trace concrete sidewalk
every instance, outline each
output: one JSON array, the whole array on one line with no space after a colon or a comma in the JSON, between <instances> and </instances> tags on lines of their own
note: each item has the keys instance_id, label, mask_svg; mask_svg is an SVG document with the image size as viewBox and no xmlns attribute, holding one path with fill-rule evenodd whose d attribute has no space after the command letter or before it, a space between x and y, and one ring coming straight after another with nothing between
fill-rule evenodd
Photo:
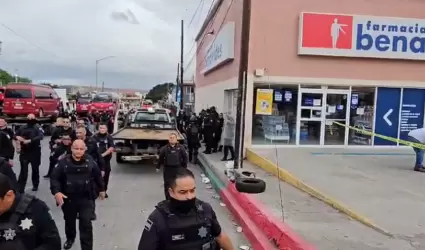
<instances>
[{"instance_id":1,"label":"concrete sidewalk","mask_svg":"<svg viewBox=\"0 0 425 250\"><path fill-rule=\"evenodd\" d=\"M264 165L253 159L252 152L267 161L266 165L274 164L274 169L278 164L280 169L290 174L295 186L301 187L308 186L318 191L317 195L332 206L338 208L342 207L349 208L352 213L374 224L393 235L393 238L389 238L374 231L363 225L350 221L334 231L343 232L344 238L334 240L346 241L351 238L361 240L366 246L351 249L425 249L425 213L424 174L411 171L414 158L411 149L381 150L315 149L276 149L250 149L247 154L249 159L259 165ZM324 202L320 202L323 210L319 215L326 221L324 217L331 216L333 209L329 206L323 207ZM343 225L341 219L348 216L341 215L337 225ZM289 223L297 230L299 223ZM308 204L316 204L312 207L316 210L318 200ZM292 202L286 202L286 208L291 206ZM326 229L320 228L321 233L325 233ZM261 200L270 203L271 201L263 200L260 195ZM329 225L336 225L334 222Z\"/></svg>"}]
</instances>

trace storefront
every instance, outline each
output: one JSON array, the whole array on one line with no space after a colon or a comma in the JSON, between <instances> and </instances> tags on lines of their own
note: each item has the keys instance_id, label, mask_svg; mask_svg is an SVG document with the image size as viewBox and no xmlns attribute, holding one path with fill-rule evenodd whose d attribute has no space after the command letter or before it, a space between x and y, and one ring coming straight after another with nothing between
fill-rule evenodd
<instances>
[{"instance_id":1,"label":"storefront","mask_svg":"<svg viewBox=\"0 0 425 250\"><path fill-rule=\"evenodd\" d=\"M310 0L302 2L294 0L282 1L272 0L266 5L256 1L252 2L249 61L245 108L245 147L362 147L399 146L397 142L359 133L353 127L396 139L407 139L408 132L424 126L425 88L425 72L423 64L425 57L425 12L421 11L422 4L415 2L393 2L384 6L376 1L356 2L345 0L330 0L326 4ZM236 101L241 29L240 2L222 0L217 2L217 9L211 12L199 36L197 56L198 65L196 79L196 110L215 105L220 112L236 113Z\"/></svg>"},{"instance_id":2,"label":"storefront","mask_svg":"<svg viewBox=\"0 0 425 250\"><path fill-rule=\"evenodd\" d=\"M406 140L409 130L424 127L425 89L403 88L368 87L347 87L323 86L316 88L300 85L270 85L266 87L259 84L255 89L255 105L253 117L252 146L279 145L320 146L397 146L397 143L361 133L352 128L369 131L394 138ZM272 103L271 107L267 103Z\"/></svg>"}]
</instances>

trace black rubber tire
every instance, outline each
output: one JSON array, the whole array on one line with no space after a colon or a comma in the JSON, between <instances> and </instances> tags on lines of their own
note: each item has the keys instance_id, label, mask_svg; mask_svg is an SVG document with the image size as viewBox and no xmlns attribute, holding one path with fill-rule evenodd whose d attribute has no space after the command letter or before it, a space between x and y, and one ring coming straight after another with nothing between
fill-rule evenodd
<instances>
[{"instance_id":1,"label":"black rubber tire","mask_svg":"<svg viewBox=\"0 0 425 250\"><path fill-rule=\"evenodd\" d=\"M264 192L266 188L266 184L263 180L255 178L248 178L240 177L235 180L235 186L238 191L242 193L250 193L255 194L262 193Z\"/></svg>"},{"instance_id":2,"label":"black rubber tire","mask_svg":"<svg viewBox=\"0 0 425 250\"><path fill-rule=\"evenodd\" d=\"M122 154L118 153L116 155L116 162L119 163L123 163L126 161L123 161L122 156Z\"/></svg>"}]
</instances>

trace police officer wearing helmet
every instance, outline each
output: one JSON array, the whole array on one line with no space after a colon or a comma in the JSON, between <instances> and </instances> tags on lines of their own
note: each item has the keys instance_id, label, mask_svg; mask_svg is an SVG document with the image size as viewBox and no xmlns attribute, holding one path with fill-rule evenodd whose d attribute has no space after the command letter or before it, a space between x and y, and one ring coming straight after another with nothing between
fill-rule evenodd
<instances>
[{"instance_id":1,"label":"police officer wearing helmet","mask_svg":"<svg viewBox=\"0 0 425 250\"><path fill-rule=\"evenodd\" d=\"M165 198L169 198L168 186L167 185L169 179L173 177L175 170L181 167L187 168L188 156L185 149L183 145L179 144L177 140L177 133L172 133L169 137L169 144L165 146L160 149L158 165L157 166L157 173L159 170L161 165L164 165L163 176L164 184L164 188Z\"/></svg>"},{"instance_id":2,"label":"police officer wearing helmet","mask_svg":"<svg viewBox=\"0 0 425 250\"><path fill-rule=\"evenodd\" d=\"M44 135L41 129L38 124L34 114L29 114L27 118L27 124L19 128L15 135L17 140L20 144L20 153L19 157L20 163L21 168L18 180L19 186L19 190L22 194L25 190L26 184L28 177L28 170L29 164L31 164L32 176L32 180L33 186L32 191L37 191L39 184L40 180L39 173L39 167L41 163L41 146L40 141L43 139Z\"/></svg>"},{"instance_id":3,"label":"police officer wearing helmet","mask_svg":"<svg viewBox=\"0 0 425 250\"><path fill-rule=\"evenodd\" d=\"M79 217L79 221L81 250L93 250L93 233L92 218L94 207L94 185L100 190L100 197L103 201L105 197L104 186L100 170L97 165L90 156L85 155L86 147L84 141L78 139L71 144L72 155L68 155L63 159L59 160L57 167L53 170L51 178L51 191L55 198L57 205L62 207L65 221L65 229L66 241L64 245L64 249L69 249L73 246L76 236L76 226L77 214Z\"/></svg>"},{"instance_id":4,"label":"police officer wearing helmet","mask_svg":"<svg viewBox=\"0 0 425 250\"><path fill-rule=\"evenodd\" d=\"M0 250L31 250L36 249L57 250L61 250L61 239L56 225L46 204L42 201L33 196L26 194L19 194L14 191L14 187L7 176L0 174Z\"/></svg>"},{"instance_id":5,"label":"police officer wearing helmet","mask_svg":"<svg viewBox=\"0 0 425 250\"><path fill-rule=\"evenodd\" d=\"M200 131L198 124L198 120L196 116L192 115L189 120L189 123L185 130L186 130L186 134L188 143L188 147L189 161L192 162L192 160L195 164L197 159L198 154L198 150L200 147L200 141L199 137Z\"/></svg>"},{"instance_id":6,"label":"police officer wearing helmet","mask_svg":"<svg viewBox=\"0 0 425 250\"><path fill-rule=\"evenodd\" d=\"M234 249L228 236L222 230L215 213L211 205L196 198L195 187L195 181L193 173L189 170L184 168L179 168L170 180L170 186L168 191L171 199L160 202L149 216L145 226L139 243L138 250L218 250L216 249L230 250Z\"/></svg>"}]
</instances>

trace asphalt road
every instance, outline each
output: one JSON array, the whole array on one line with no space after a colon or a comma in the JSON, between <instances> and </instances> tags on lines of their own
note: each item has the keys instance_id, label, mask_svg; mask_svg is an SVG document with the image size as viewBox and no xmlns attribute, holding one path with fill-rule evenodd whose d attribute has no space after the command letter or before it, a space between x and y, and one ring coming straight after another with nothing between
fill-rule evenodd
<instances>
[{"instance_id":1,"label":"asphalt road","mask_svg":"<svg viewBox=\"0 0 425 250\"><path fill-rule=\"evenodd\" d=\"M156 173L154 166L149 166L137 164L123 164L117 165L115 159L112 159L112 170L109 191L108 190L109 199L102 201L97 201L97 221L94 222L94 250L133 250L137 249L139 239L147 218L158 202L164 199L162 184L162 173ZM242 245L248 245L242 233L237 233L237 226L226 207L221 205L219 199L215 198L216 192L201 181L201 170L196 166L190 166L190 169L195 173L197 182L197 197L211 204L216 213L224 231L231 237L236 250ZM64 242L64 228L63 215L61 209L56 206L53 197L50 192L49 185L49 180L41 178L39 189L34 195L46 202L50 208ZM40 172L41 176L47 173L48 165L49 150L47 142L48 137L43 140L42 163L40 167ZM27 183L27 192L32 194L31 171ZM19 173L19 163L16 156L13 169L18 176ZM80 249L78 237L76 243L72 249L76 250Z\"/></svg>"}]
</instances>

